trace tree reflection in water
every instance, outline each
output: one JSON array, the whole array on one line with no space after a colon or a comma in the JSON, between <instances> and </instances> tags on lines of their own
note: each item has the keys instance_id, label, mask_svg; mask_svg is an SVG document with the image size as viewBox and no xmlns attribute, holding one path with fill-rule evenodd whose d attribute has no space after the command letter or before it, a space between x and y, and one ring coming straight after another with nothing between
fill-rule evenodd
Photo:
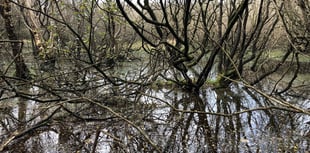
<instances>
[{"instance_id":1,"label":"tree reflection in water","mask_svg":"<svg viewBox=\"0 0 310 153\"><path fill-rule=\"evenodd\" d=\"M8 105L0 112L1 122L1 137L2 143L13 135L14 139L4 148L4 152L131 152L187 152L192 153L203 152L305 152L309 149L309 127L306 123L310 118L302 114L272 108L269 101L250 90L239 85L234 85L229 89L207 89L199 95L195 94L187 94L180 91L169 91L164 89L157 91L149 91L140 96L140 99L131 101L129 97L126 102L120 102L116 105L106 105L86 99L82 102L76 101L72 103L64 102L56 104L39 104L19 99L13 104L9 102L1 103ZM309 100L298 101L300 106L305 106ZM41 108L32 108L39 105ZM14 136L15 131L19 132Z\"/></svg>"}]
</instances>

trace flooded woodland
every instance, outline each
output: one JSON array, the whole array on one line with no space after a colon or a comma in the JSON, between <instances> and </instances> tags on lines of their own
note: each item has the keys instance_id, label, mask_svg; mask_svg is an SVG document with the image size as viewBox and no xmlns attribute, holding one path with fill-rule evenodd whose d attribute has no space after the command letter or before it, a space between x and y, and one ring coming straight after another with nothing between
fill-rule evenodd
<instances>
[{"instance_id":1,"label":"flooded woodland","mask_svg":"<svg viewBox=\"0 0 310 153\"><path fill-rule=\"evenodd\" d=\"M19 1L3 0L0 4L0 24L0 152L7 153L145 153L153 152L164 153L266 153L308 153L310 149L310 86L310 2L301 0L277 1L224 0L212 1L205 0L173 1L168 0L152 1L109 0L73 1L66 0L50 1L23 0Z\"/></svg>"}]
</instances>

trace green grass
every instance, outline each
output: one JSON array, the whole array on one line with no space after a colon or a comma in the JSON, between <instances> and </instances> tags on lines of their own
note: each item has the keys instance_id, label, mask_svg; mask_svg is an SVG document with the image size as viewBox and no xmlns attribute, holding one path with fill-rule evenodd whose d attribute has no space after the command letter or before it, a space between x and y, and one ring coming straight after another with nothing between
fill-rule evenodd
<instances>
[{"instance_id":1,"label":"green grass","mask_svg":"<svg viewBox=\"0 0 310 153\"><path fill-rule=\"evenodd\" d=\"M269 53L269 57L276 60L281 60L285 53L284 51L280 50L271 50ZM300 54L299 55L299 61L302 62L310 62L310 55ZM288 59L292 59L292 55L293 57L292 53L288 58Z\"/></svg>"}]
</instances>

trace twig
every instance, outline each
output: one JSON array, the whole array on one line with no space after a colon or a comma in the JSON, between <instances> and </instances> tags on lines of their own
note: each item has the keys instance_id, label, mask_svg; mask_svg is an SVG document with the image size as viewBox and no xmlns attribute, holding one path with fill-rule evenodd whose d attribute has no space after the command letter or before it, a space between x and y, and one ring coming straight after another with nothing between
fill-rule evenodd
<instances>
[{"instance_id":1,"label":"twig","mask_svg":"<svg viewBox=\"0 0 310 153\"><path fill-rule=\"evenodd\" d=\"M85 97L84 98L84 99L91 103L92 103L100 107L109 111L110 112L114 115L118 117L126 122L130 125L132 126L142 134L142 135L154 149L158 152L162 152L160 148L151 140L144 130L143 130L137 125L131 121L125 118L125 117L111 109L110 107L106 106L103 105L99 103Z\"/></svg>"},{"instance_id":2,"label":"twig","mask_svg":"<svg viewBox=\"0 0 310 153\"><path fill-rule=\"evenodd\" d=\"M0 146L0 152L1 152L8 146L10 142L14 140L22 137L45 125L47 124L50 119L54 116L61 107L61 106L59 107L53 111L54 112L45 119L37 123L31 127L25 130L21 131L17 130L13 132L11 136L4 141L2 143Z\"/></svg>"}]
</instances>

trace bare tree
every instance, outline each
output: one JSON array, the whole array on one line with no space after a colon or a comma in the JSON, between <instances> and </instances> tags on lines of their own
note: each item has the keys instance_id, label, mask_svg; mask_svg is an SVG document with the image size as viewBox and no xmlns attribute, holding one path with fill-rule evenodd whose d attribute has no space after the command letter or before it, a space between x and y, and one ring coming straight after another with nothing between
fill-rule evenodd
<instances>
[{"instance_id":1,"label":"bare tree","mask_svg":"<svg viewBox=\"0 0 310 153\"><path fill-rule=\"evenodd\" d=\"M250 2L246 0L226 2L222 1L203 1L199 0L191 1L160 1L156 2L146 1L139 1L135 4L128 0L122 2L118 0L117 5L128 22L142 38L142 43L151 46L151 50L157 50L156 54L167 54L165 62L170 64L170 70L166 72L171 74L171 76L164 74L163 78L174 82L181 87L191 91L197 91L206 84L207 80L213 79L212 72L216 75L216 86L221 87L229 85L232 80L242 78L243 71L252 63L252 70L256 71L258 67L258 62L265 58L261 56L264 53L270 39L279 20L275 12L271 10L271 1ZM256 83L260 81L261 79L257 79ZM142 19L143 24L139 23Z\"/></svg>"},{"instance_id":2,"label":"bare tree","mask_svg":"<svg viewBox=\"0 0 310 153\"><path fill-rule=\"evenodd\" d=\"M4 21L5 27L7 34L9 40L1 40L0 43L9 43L11 44L13 59L15 64L16 70L16 76L20 78L27 79L31 78L29 71L24 61L22 54L23 45L23 41L18 38L15 32L14 23L12 20L11 11L11 4L9 0L5 0L0 2L0 13Z\"/></svg>"},{"instance_id":3,"label":"bare tree","mask_svg":"<svg viewBox=\"0 0 310 153\"><path fill-rule=\"evenodd\" d=\"M39 61L27 53L27 59L31 59L31 70L34 76L31 81L15 78L5 73L0 75L0 152L38 152L47 150L51 152L144 152L275 152L281 149L293 152L297 150L304 151L309 150L307 134L310 130L307 125L309 112L306 108L310 98L288 96L280 93L293 93L294 85L287 84L280 88L282 76L287 78L292 70L298 74L298 60L294 53L302 54L294 45L282 46L283 52L278 60L268 58L274 47L278 47L278 32L284 35L282 26L293 24L284 8L289 7L277 1L223 0L212 1L208 0L136 0L95 0L13 1L9 2L19 8L24 16L24 20L33 36L34 48L39 50L40 61L46 57L56 57L53 71L44 71L38 68ZM288 25L287 34L293 33ZM302 91L308 96L307 90Z\"/></svg>"},{"instance_id":4,"label":"bare tree","mask_svg":"<svg viewBox=\"0 0 310 153\"><path fill-rule=\"evenodd\" d=\"M145 66L126 69L122 71L118 71L106 62L109 53L116 57L120 54L130 54L135 37L125 29L126 24L122 24L123 18L117 13L117 9L113 3L101 3L102 1L91 0L93 1L43 1L49 3L35 3L39 1L23 1L27 3L33 2L30 6L22 2L11 1L15 6L20 7L25 16L24 20L33 35L38 34L38 37L34 37L35 47L40 50L39 55L43 60L56 55L57 59L53 71L42 71L37 68L41 61L35 60L32 61L34 79L31 81L21 80L13 78L6 74L1 75L1 94L0 101L13 100L20 98L24 105L20 105L20 110L24 110L28 106L29 102L35 102L38 107L44 106L32 111L26 113L33 117L14 121L10 120L7 125L2 124L1 119L1 127L7 129L1 138L0 151L13 150L11 146L22 145L27 142L38 143L39 136L45 132L53 130L47 126L57 114L71 115L75 116L77 121L84 118L90 122L107 121L103 116L99 117L101 113L108 115L107 118L125 121L124 123L140 133L142 138L147 145L151 145L154 150L158 149L142 128L126 117L125 113L131 114L131 111L123 110L118 109L130 105L135 106L141 97L137 93L145 91L144 87L152 76L147 71ZM66 127L74 127L66 125L63 128L60 124L56 129L60 136L69 136L67 140L72 140L73 133L68 134ZM75 151L82 150L90 150L83 146L84 141L71 148ZM90 117L93 111L97 113L96 117ZM24 112L20 111L20 118L23 118ZM72 56L76 52L81 54L79 56ZM59 141L63 143L66 139L61 138ZM82 104L82 107L76 107L76 104ZM60 108L52 106L60 104ZM29 58L34 59L31 55L28 54ZM30 150L36 150L32 148L24 148ZM115 30L108 29L114 26ZM97 133L102 133L99 128ZM47 39L43 38L47 33ZM126 59L120 59L120 61L126 61ZM41 131L34 134L33 131ZM19 128L20 125L26 128ZM60 116L60 120L65 119ZM110 22L106 23L107 18ZM81 21L78 25L75 23ZM36 141L32 138L38 138ZM56 40L60 38L60 42ZM120 34L120 31L125 33ZM95 152L96 147L93 148Z\"/></svg>"}]
</instances>

